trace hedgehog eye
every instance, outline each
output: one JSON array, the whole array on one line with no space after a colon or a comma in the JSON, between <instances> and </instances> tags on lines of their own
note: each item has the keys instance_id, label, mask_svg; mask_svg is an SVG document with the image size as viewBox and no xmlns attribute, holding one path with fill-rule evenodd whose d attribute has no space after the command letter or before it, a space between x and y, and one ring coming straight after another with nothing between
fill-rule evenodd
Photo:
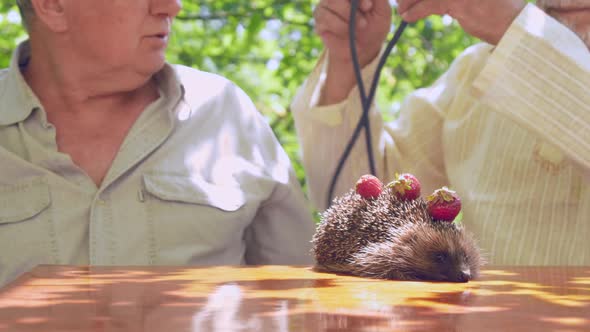
<instances>
[{"instance_id":1,"label":"hedgehog eye","mask_svg":"<svg viewBox=\"0 0 590 332\"><path fill-rule=\"evenodd\" d=\"M446 262L447 258L448 258L446 253L440 252L438 253L436 253L434 257L436 262L438 263L442 263Z\"/></svg>"}]
</instances>

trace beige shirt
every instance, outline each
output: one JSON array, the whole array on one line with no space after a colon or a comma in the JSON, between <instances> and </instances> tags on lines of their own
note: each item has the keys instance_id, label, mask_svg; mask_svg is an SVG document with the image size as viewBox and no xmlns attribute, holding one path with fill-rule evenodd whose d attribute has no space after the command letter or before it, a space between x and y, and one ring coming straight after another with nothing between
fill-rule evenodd
<instances>
[{"instance_id":1,"label":"beige shirt","mask_svg":"<svg viewBox=\"0 0 590 332\"><path fill-rule=\"evenodd\" d=\"M410 172L416 174L423 184L423 197L445 184L459 192L463 202L463 221L469 231L473 232L491 264L522 265L590 265L590 117L590 52L577 36L530 3L519 16L496 48L481 44L469 48L454 62L449 70L430 87L418 90L405 100L398 121L384 124L378 109L372 109L370 117L378 176L388 182L396 172ZM298 135L302 143L303 155L311 198L317 208L325 208L327 193L337 162L362 112L357 87L351 91L348 99L339 104L321 107L316 106L323 82L325 63L323 58L300 90L292 105ZM352 188L359 176L369 172L364 134L361 134L340 177L336 190L337 195ZM376 66L376 61L363 71L365 86L368 87Z\"/></svg>"},{"instance_id":2,"label":"beige shirt","mask_svg":"<svg viewBox=\"0 0 590 332\"><path fill-rule=\"evenodd\" d=\"M21 76L18 65L28 60L28 47L25 43L16 51L10 69L0 71L0 285L38 264L146 265L277 264L311 264L310 243L315 225L289 159L264 119L244 92L224 78L185 67L168 65L155 76L162 97L147 107L130 131L100 188L66 155L57 150L54 127L47 121L43 108Z\"/></svg>"}]
</instances>

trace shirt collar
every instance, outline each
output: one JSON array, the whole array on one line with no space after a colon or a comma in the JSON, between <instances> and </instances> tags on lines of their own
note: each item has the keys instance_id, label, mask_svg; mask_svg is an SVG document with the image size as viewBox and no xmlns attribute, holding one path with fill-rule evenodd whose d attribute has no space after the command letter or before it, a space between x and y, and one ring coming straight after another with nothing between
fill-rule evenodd
<instances>
[{"instance_id":1,"label":"shirt collar","mask_svg":"<svg viewBox=\"0 0 590 332\"><path fill-rule=\"evenodd\" d=\"M1 103L0 112L0 125L10 125L25 120L32 112L36 108L40 108L41 104L26 82L21 72L21 67L26 65L30 58L30 45L27 40L19 45L13 53L9 68L5 72L4 77L0 76L0 99Z\"/></svg>"},{"instance_id":2,"label":"shirt collar","mask_svg":"<svg viewBox=\"0 0 590 332\"><path fill-rule=\"evenodd\" d=\"M184 93L185 91L179 76L173 66L167 63L166 63L162 69L154 75L154 79L156 83L161 94L172 104L176 104L180 99L184 97Z\"/></svg>"},{"instance_id":3,"label":"shirt collar","mask_svg":"<svg viewBox=\"0 0 590 332\"><path fill-rule=\"evenodd\" d=\"M23 121L28 118L35 109L41 109L42 105L23 77L21 67L26 66L31 56L31 50L29 41L28 40L21 43L13 53L9 68L5 72L4 78L0 71L0 126L5 126L14 124ZM160 92L165 98L174 103L184 96L184 88L181 83L180 79L172 65L166 63L164 67L157 73L154 76Z\"/></svg>"}]
</instances>

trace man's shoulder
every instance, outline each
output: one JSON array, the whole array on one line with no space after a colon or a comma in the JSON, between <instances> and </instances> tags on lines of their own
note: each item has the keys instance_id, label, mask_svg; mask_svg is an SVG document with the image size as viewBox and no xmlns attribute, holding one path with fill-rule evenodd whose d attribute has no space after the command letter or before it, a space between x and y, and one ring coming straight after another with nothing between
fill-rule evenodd
<instances>
[{"instance_id":1,"label":"man's shoulder","mask_svg":"<svg viewBox=\"0 0 590 332\"><path fill-rule=\"evenodd\" d=\"M183 86L185 99L191 107L196 108L202 105L207 105L223 109L223 114L237 113L240 117L257 111L250 97L246 94L244 90L229 79L218 74L203 71L182 65L174 64L172 66L178 79Z\"/></svg>"},{"instance_id":2,"label":"man's shoulder","mask_svg":"<svg viewBox=\"0 0 590 332\"><path fill-rule=\"evenodd\" d=\"M234 82L227 78L218 74L203 71L183 65L175 64L172 66L179 81L183 87L186 99L200 102L208 101L219 98L226 99L240 96L243 92Z\"/></svg>"}]
</instances>

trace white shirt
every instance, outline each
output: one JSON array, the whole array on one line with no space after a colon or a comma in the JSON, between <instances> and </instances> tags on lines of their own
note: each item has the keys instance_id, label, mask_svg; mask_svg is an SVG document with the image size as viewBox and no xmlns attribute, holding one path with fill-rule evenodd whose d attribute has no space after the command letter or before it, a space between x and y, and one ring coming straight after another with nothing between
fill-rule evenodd
<instances>
[{"instance_id":1,"label":"white shirt","mask_svg":"<svg viewBox=\"0 0 590 332\"><path fill-rule=\"evenodd\" d=\"M446 184L457 191L463 202L463 221L468 231L473 232L490 264L499 265L590 265L590 115L590 53L585 45L575 34L530 3L521 13L495 48L482 44L471 47L456 59L449 70L430 87L418 90L407 98L402 106L399 119L391 123L384 123L378 109L372 109L370 116L377 175L388 183L397 171L414 173L422 183L424 197ZM329 186L337 163L357 123L362 111L357 87L353 89L346 100L339 104L320 107L316 106L324 80L325 64L324 57L300 90L292 105L298 135L300 139L311 198L317 208L325 208ZM359 138L336 185L336 196L352 188L360 175L369 173L364 133ZM369 87L377 62L363 69L364 86Z\"/></svg>"},{"instance_id":2,"label":"white shirt","mask_svg":"<svg viewBox=\"0 0 590 332\"><path fill-rule=\"evenodd\" d=\"M16 52L10 68L0 73L0 286L38 264L123 265L311 264L310 242L315 226L289 159L270 128L243 91L222 77L181 66L167 66L155 76L162 97L146 108L128 134L100 188L68 156L58 151L53 126L47 122L43 108L22 77L18 65L28 58L28 44L22 44Z\"/></svg>"}]
</instances>

